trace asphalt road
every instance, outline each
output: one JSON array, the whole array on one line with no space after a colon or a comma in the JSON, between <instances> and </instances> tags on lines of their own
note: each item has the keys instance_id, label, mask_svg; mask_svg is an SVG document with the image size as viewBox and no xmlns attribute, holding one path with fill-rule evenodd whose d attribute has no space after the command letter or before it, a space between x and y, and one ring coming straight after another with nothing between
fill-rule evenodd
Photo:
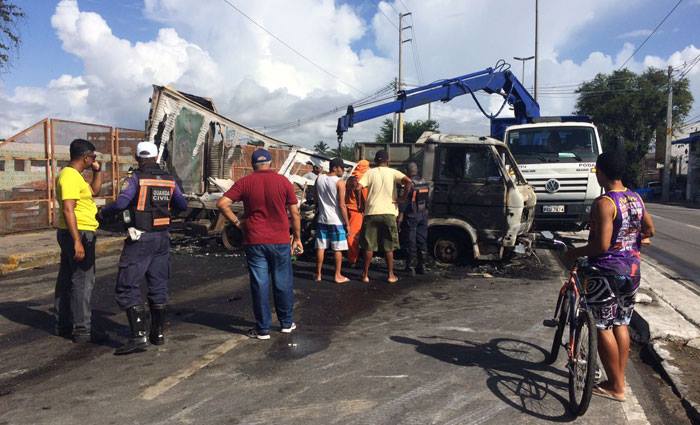
<instances>
[{"instance_id":1,"label":"asphalt road","mask_svg":"<svg viewBox=\"0 0 700 425\"><path fill-rule=\"evenodd\" d=\"M51 303L55 268L19 273L0 283L0 424L324 424L523 424L573 421L567 410L567 380L563 355L552 367L543 363L553 332L540 324L552 311L562 271L549 252L540 253L547 267L528 266L499 277L473 276L468 269L441 270L424 279L403 279L396 285L383 284L381 270L370 285L354 282L341 286L328 282L313 284L311 263L298 262L295 269L296 319L300 329L288 336L274 331L271 341L249 340L243 334L252 324L246 273L241 257L184 253L173 255L172 304L166 345L138 355L114 357L112 351L126 335L126 317L116 308L112 296L117 257L100 258L94 299L95 325L109 334L110 340L100 345L79 345L52 335ZM667 385L635 350L628 370L629 400L623 404L595 397L587 414L576 422L586 424L688 424L688 419Z\"/></svg>"},{"instance_id":2,"label":"asphalt road","mask_svg":"<svg viewBox=\"0 0 700 425\"><path fill-rule=\"evenodd\" d=\"M647 208L651 212L656 228L656 235L652 240L652 246L644 249L644 253L678 274L678 278L700 285L700 245L700 209L696 209L678 206L648 203Z\"/></svg>"}]
</instances>

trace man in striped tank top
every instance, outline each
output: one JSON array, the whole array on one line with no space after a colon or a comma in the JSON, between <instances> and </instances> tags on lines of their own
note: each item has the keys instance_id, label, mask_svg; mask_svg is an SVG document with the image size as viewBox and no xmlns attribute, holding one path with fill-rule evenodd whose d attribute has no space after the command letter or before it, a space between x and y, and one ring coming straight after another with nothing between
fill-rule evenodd
<instances>
[{"instance_id":1,"label":"man in striped tank top","mask_svg":"<svg viewBox=\"0 0 700 425\"><path fill-rule=\"evenodd\" d=\"M629 354L630 340L628 328L634 307L634 299L640 283L640 248L643 242L654 235L654 224L638 194L626 188L621 179L625 168L624 152L612 150L602 153L596 161L596 178L606 193L595 200L590 217L590 233L587 245L567 252L567 257L572 260L586 255L589 259L589 265L601 270L597 276L585 276L586 294L589 306L595 318L598 331L598 351L609 381L601 382L594 390L595 394L620 401L624 401L625 380L624 373Z\"/></svg>"}]
</instances>

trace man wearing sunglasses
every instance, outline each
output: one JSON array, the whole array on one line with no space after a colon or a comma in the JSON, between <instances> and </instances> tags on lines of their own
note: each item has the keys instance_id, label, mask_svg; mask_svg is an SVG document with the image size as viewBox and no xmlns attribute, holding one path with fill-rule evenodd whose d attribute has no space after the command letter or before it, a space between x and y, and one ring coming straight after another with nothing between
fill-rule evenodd
<instances>
[{"instance_id":1,"label":"man wearing sunglasses","mask_svg":"<svg viewBox=\"0 0 700 425\"><path fill-rule=\"evenodd\" d=\"M61 336L70 337L77 343L89 342L91 338L91 295L95 279L95 233L98 227L98 223L95 217L97 210L93 197L99 194L102 183L101 165L96 160L95 146L85 139L74 139L70 145L70 164L61 170L56 180L56 194L59 206L57 238L61 251L61 261L55 289L55 301L56 333ZM81 174L87 169L93 173L89 184Z\"/></svg>"}]
</instances>

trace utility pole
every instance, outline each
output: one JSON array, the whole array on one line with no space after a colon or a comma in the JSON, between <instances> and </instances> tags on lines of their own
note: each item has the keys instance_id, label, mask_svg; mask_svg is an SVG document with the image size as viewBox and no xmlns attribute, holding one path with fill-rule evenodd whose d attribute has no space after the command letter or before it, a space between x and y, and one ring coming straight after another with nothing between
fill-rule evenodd
<instances>
[{"instance_id":1,"label":"utility pole","mask_svg":"<svg viewBox=\"0 0 700 425\"><path fill-rule=\"evenodd\" d=\"M391 143L397 143L398 127L397 125L398 121L398 114L394 112L393 116L392 129L392 136ZM395 92L398 93L398 80L396 77L394 82Z\"/></svg>"},{"instance_id":2,"label":"utility pole","mask_svg":"<svg viewBox=\"0 0 700 425\"><path fill-rule=\"evenodd\" d=\"M539 61L538 52L538 22L539 18L538 13L538 5L539 1L535 0L535 42L534 75L534 98L537 103L538 97L538 59Z\"/></svg>"},{"instance_id":3,"label":"utility pole","mask_svg":"<svg viewBox=\"0 0 700 425\"><path fill-rule=\"evenodd\" d=\"M672 139L672 110L673 80L672 75L673 69L670 65L668 68L668 93L666 125L665 148L664 166L662 188L662 201L668 201L670 197L670 186L671 172L670 168Z\"/></svg>"},{"instance_id":4,"label":"utility pole","mask_svg":"<svg viewBox=\"0 0 700 425\"><path fill-rule=\"evenodd\" d=\"M403 64L402 57L403 43L412 41L412 39L403 40L403 31L412 27L413 26L409 26L403 27L403 18L411 15L411 11L405 14L399 13L399 65L398 76L397 95L403 88L403 70L402 68ZM403 143L403 113L401 112L397 114L398 116L398 123L397 138L396 143Z\"/></svg>"},{"instance_id":5,"label":"utility pole","mask_svg":"<svg viewBox=\"0 0 700 425\"><path fill-rule=\"evenodd\" d=\"M525 62L529 60L531 60L535 58L535 56L530 56L528 57L513 57L514 60L517 60L522 62L522 67L521 82L524 86L525 84L525 79L524 81L525 71Z\"/></svg>"}]
</instances>

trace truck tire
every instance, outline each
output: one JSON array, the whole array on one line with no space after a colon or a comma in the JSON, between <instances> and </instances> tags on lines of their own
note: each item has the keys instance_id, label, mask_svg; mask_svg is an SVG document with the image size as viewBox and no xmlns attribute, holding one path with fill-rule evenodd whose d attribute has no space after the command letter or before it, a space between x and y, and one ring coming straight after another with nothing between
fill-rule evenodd
<instances>
[{"instance_id":1,"label":"truck tire","mask_svg":"<svg viewBox=\"0 0 700 425\"><path fill-rule=\"evenodd\" d=\"M240 229L229 223L227 223L224 227L221 234L222 242L225 248L229 251L233 251L242 246L243 235Z\"/></svg>"},{"instance_id":2,"label":"truck tire","mask_svg":"<svg viewBox=\"0 0 700 425\"><path fill-rule=\"evenodd\" d=\"M433 256L437 262L445 264L465 264L471 261L473 257L471 250L467 246L468 239L464 233L451 228L434 231L431 228L430 243L430 249Z\"/></svg>"}]
</instances>

